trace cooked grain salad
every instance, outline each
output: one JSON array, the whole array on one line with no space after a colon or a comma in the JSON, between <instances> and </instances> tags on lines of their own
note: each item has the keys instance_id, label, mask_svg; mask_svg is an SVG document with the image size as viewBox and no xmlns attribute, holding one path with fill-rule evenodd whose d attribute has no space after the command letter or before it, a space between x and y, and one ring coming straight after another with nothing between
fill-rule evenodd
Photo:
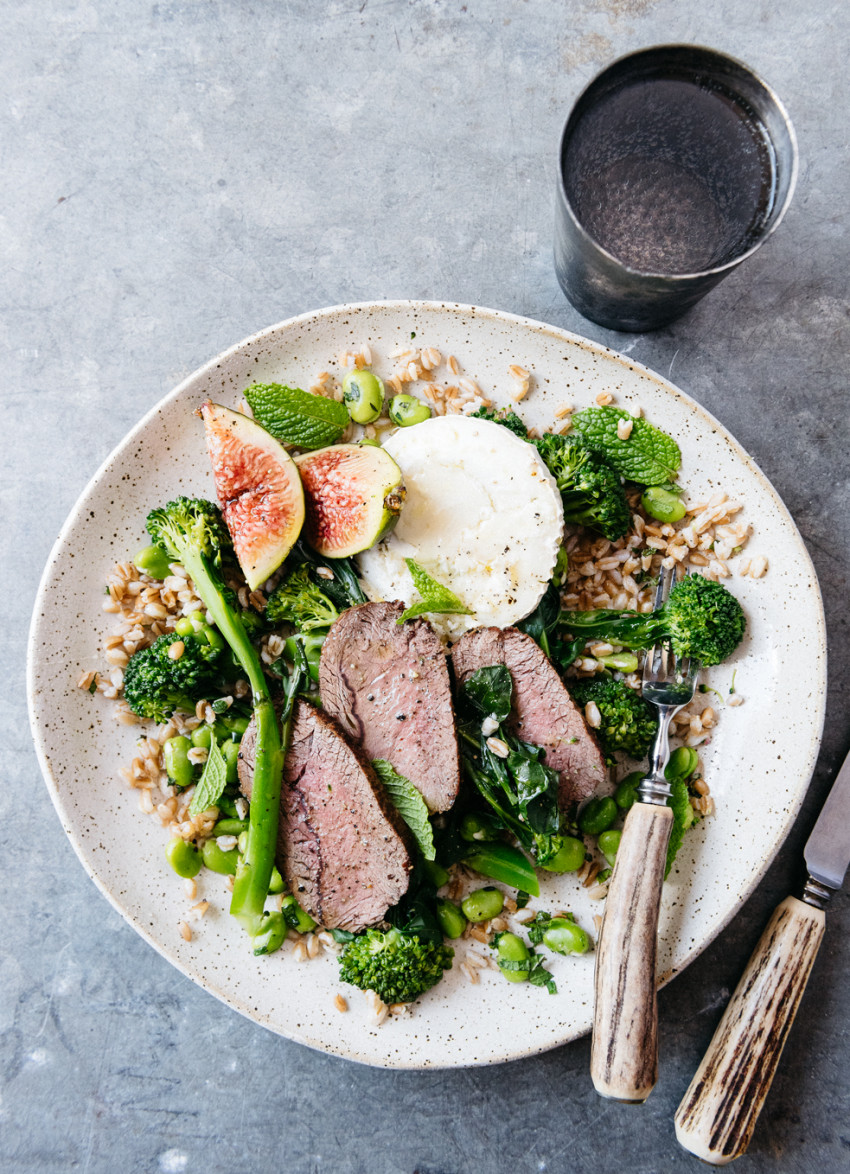
<instances>
[{"instance_id":1,"label":"cooked grain salad","mask_svg":"<svg viewBox=\"0 0 850 1174\"><path fill-rule=\"evenodd\" d=\"M249 802L234 790L237 748L250 719L251 686L235 667L217 678L223 687L189 707L178 705L158 723L143 720L124 696L130 659L155 645L175 664L187 655L187 641L207 639L213 652L218 642L214 619L180 562L153 565L156 555L118 563L108 577L102 606L110 621L103 643L103 666L80 677L78 686L111 702L114 720L135 730L135 751L117 771L135 793L140 810L158 819L169 837L169 855L187 905L174 930L190 943L212 901L224 903L249 830ZM692 570L715 583L737 575L761 578L769 567L764 554L749 555L751 524L741 519L743 504L718 491L705 501L690 501L680 488L660 486L659 506L641 485L625 481L626 531L611 539L590 526L567 525L558 587L563 610L614 609L650 613L655 584L662 566ZM358 424L356 411L340 431L337 443L376 441L396 428L400 408L426 415L481 414L505 423L505 413L493 413L491 397L455 358L432 346L397 348L382 365L367 345L339 356L337 366L317 373L308 390L315 396L351 405L351 373L387 370L381 389L394 411L385 402L373 419ZM457 965L467 981L477 985L486 971L501 971L507 978L520 973L554 989L538 950L525 946L524 931L535 945L555 942L558 925L573 926L567 910L540 911L516 883L512 888L498 872L488 874L503 884L490 916L457 918ZM705 688L674 717L674 743L685 753L687 796L694 822L714 813L714 802L699 759L725 706L739 706L744 699L735 691L723 697ZM255 638L262 664L273 679L292 656L291 624L265 631L263 621L269 599L286 577L288 563L252 591L234 561L223 566L225 586L243 614L257 617ZM303 963L325 952L343 955L343 978L352 935L323 928L286 893L283 878L274 870L268 908L283 913L292 959ZM567 688L582 696L582 683L614 679L640 694L638 659L628 648L606 640L590 640L562 671ZM561 829L583 844L570 870L593 899L605 899L610 866L600 835L583 834L581 814ZM443 868L434 863L432 881L446 917L480 891L481 875L461 858ZM375 1023L408 1013L411 1001L400 986L386 986L367 993ZM511 363L498 399L518 404L534 393L535 374L519 363ZM566 400L555 408L549 431L556 436L574 436L578 409ZM220 759L229 783L207 806L202 803L210 756ZM636 764L609 755L612 776L599 795L634 780ZM607 734L602 703L590 698L581 708L587 725L601 735ZM617 416L616 438L627 443L641 415L639 407ZM314 557L311 573L320 586L332 581L335 572ZM616 409L613 393L600 392L595 407ZM432 819L437 840L451 821L451 814ZM340 1013L348 1011L348 1000L336 993L333 1004ZM224 881L210 884L210 872L219 872ZM513 949L521 961L509 961Z\"/></svg>"}]
</instances>

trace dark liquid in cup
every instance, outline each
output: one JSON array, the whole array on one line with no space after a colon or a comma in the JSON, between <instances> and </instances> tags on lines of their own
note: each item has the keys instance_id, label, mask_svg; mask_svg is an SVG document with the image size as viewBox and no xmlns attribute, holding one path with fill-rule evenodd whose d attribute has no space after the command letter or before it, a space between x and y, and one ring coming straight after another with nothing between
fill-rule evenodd
<instances>
[{"instance_id":1,"label":"dark liquid in cup","mask_svg":"<svg viewBox=\"0 0 850 1174\"><path fill-rule=\"evenodd\" d=\"M566 145L562 162L567 196L580 223L601 246L631 268L644 272L667 274L693 273L723 265L744 253L757 238L775 203L776 169L772 145L761 122L743 102L714 83L702 84L670 76L656 76L628 82L597 100L581 116Z\"/></svg>"}]
</instances>

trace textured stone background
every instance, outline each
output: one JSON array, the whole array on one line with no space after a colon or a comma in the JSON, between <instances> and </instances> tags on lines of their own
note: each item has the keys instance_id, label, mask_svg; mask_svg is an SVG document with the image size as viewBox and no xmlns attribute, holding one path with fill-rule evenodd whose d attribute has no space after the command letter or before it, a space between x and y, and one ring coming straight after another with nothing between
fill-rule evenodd
<instances>
[{"instance_id":1,"label":"textured stone background","mask_svg":"<svg viewBox=\"0 0 850 1174\"><path fill-rule=\"evenodd\" d=\"M600 1169L651 1172L698 1169L673 1139L672 1115L771 908L800 881L802 844L848 743L848 354L847 5L809 0L560 0L185 0L5 1L0 8L2 343L4 426L13 441L0 459L5 540L1 572L7 609L0 640L11 699L2 709L4 897L0 970L0 1169L4 1171L331 1172L335 1174L483 1174ZM730 928L660 997L662 1077L645 1108L601 1102L589 1085L587 1039L530 1061L486 1069L420 1074L370 1070L286 1043L218 1004L151 951L96 892L67 843L40 779L27 728L23 681L26 630L37 579L61 522L96 466L143 412L198 364L259 327L322 305L386 297L424 297L491 305L555 323L617 347L672 378L714 412L762 465L798 521L821 576L830 635L831 685L823 754L802 816L767 877ZM746 59L779 90L797 124L803 165L794 204L775 238L682 321L652 336L612 335L580 318L560 295L551 266L551 233L557 138L571 101L595 70L624 51L670 39L710 44ZM782 1066L742 1172L844 1171L850 1166L848 897L842 892L829 912L827 937Z\"/></svg>"}]
</instances>

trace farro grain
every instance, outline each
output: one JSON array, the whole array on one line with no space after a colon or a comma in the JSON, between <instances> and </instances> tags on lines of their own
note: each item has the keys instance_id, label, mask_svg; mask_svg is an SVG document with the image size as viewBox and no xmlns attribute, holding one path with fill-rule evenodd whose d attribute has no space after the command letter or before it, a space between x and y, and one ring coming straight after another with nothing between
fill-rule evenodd
<instances>
[{"instance_id":1,"label":"farro grain","mask_svg":"<svg viewBox=\"0 0 850 1174\"><path fill-rule=\"evenodd\" d=\"M179 932L184 941L188 942L192 940L192 930L186 921L179 921Z\"/></svg>"},{"instance_id":2,"label":"farro grain","mask_svg":"<svg viewBox=\"0 0 850 1174\"><path fill-rule=\"evenodd\" d=\"M337 993L334 997L334 1005L337 1011L344 1013L348 1011L348 1004L345 998L341 994Z\"/></svg>"}]
</instances>

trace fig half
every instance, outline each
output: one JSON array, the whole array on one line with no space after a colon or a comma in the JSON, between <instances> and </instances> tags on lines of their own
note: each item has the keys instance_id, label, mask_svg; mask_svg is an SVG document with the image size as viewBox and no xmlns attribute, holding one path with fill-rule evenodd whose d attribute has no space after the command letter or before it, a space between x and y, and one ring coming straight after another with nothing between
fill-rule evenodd
<instances>
[{"instance_id":1,"label":"fig half","mask_svg":"<svg viewBox=\"0 0 850 1174\"><path fill-rule=\"evenodd\" d=\"M208 401L201 408L219 503L233 541L235 553L250 589L255 590L273 574L286 558L299 535L305 520L305 500L298 469L284 447L254 420L240 413Z\"/></svg>"},{"instance_id":2,"label":"fig half","mask_svg":"<svg viewBox=\"0 0 850 1174\"><path fill-rule=\"evenodd\" d=\"M401 469L381 447L341 444L298 455L296 461L304 488L306 508L305 536L309 545L326 559L348 557L371 547L392 530L400 514L405 494Z\"/></svg>"}]
</instances>

